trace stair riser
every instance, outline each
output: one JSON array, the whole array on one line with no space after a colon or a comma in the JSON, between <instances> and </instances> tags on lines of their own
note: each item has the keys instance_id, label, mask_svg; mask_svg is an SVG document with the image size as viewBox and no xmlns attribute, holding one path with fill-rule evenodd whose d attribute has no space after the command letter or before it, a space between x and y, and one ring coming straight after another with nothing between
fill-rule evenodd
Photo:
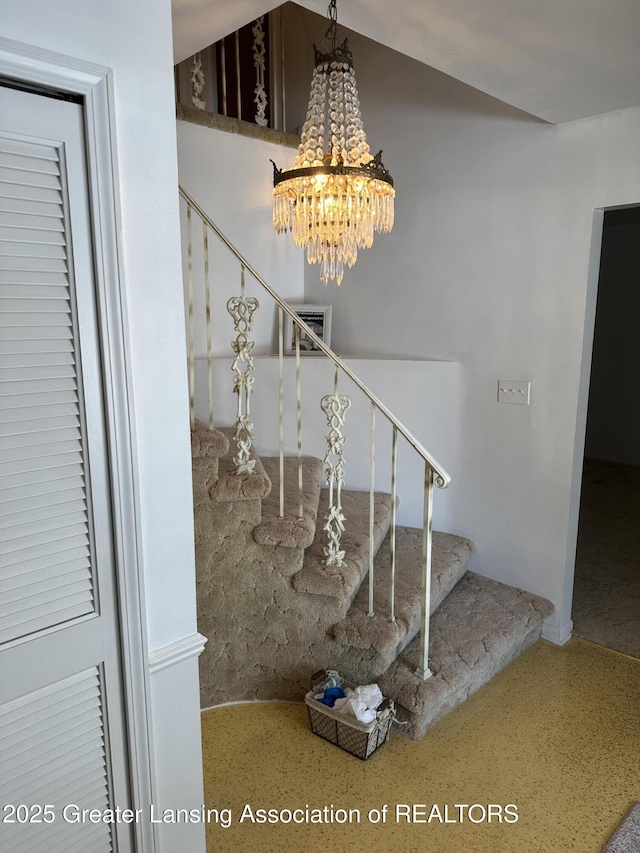
<instances>
[{"instance_id":1,"label":"stair riser","mask_svg":"<svg viewBox=\"0 0 640 853\"><path fill-rule=\"evenodd\" d=\"M193 459L192 471L193 491L194 505L208 504L210 501L209 491L215 485L218 479L218 458L205 457Z\"/></svg>"}]
</instances>

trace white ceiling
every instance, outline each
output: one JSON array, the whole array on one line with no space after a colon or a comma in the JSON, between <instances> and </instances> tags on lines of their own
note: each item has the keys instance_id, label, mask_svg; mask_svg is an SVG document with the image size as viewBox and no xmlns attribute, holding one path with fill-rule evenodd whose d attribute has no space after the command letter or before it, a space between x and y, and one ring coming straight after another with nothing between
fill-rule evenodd
<instances>
[{"instance_id":1,"label":"white ceiling","mask_svg":"<svg viewBox=\"0 0 640 853\"><path fill-rule=\"evenodd\" d=\"M527 112L554 123L563 122L640 105L640 0L395 0L338 0L339 23L450 75ZM178 62L278 5L269 0L173 0L175 58ZM300 0L300 5L325 15L328 0Z\"/></svg>"}]
</instances>

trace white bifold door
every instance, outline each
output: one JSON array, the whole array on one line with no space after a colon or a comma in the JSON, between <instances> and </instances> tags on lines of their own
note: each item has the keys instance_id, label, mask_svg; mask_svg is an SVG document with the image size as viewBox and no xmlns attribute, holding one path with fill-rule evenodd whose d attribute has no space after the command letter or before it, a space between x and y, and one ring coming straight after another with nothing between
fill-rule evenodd
<instances>
[{"instance_id":1,"label":"white bifold door","mask_svg":"<svg viewBox=\"0 0 640 853\"><path fill-rule=\"evenodd\" d=\"M92 232L85 151L82 103L0 85L0 808L0 850L4 853L127 853L134 849L132 825L93 819L81 810L127 808L130 804L111 514L110 484L102 387L101 348L93 270Z\"/></svg>"}]
</instances>

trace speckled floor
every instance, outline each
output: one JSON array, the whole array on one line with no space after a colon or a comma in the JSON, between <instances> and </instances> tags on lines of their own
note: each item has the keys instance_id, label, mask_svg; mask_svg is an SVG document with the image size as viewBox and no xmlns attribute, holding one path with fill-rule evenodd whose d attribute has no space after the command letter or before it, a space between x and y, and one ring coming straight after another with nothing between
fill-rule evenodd
<instances>
[{"instance_id":1,"label":"speckled floor","mask_svg":"<svg viewBox=\"0 0 640 853\"><path fill-rule=\"evenodd\" d=\"M585 460L576 564L572 618L576 635L640 658L640 468L593 460Z\"/></svg>"},{"instance_id":2,"label":"speckled floor","mask_svg":"<svg viewBox=\"0 0 640 853\"><path fill-rule=\"evenodd\" d=\"M392 733L390 741L367 762L361 762L310 734L305 706L289 704L245 705L214 709L202 714L207 807L232 810L229 829L211 822L208 829L208 851L216 853L254 851L355 851L419 853L600 853L632 803L640 799L640 662L574 638L562 649L541 640L460 707L436 725L420 743ZM457 820L456 804L517 805L518 823L472 823L465 817L463 822L440 823L435 813L430 823L395 823L395 804L425 805L427 810L416 814L426 820L435 803L443 820L447 804L449 821ZM239 822L246 803L253 810L333 807L360 810L360 824L252 824L249 817ZM370 824L367 813L388 804L390 811L385 823ZM471 814L478 821L483 812L477 807Z\"/></svg>"}]
</instances>

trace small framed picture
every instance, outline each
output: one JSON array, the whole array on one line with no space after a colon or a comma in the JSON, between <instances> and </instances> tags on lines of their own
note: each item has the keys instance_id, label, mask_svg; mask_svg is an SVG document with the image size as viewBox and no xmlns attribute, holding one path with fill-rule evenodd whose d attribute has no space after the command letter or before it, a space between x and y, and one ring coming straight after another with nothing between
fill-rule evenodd
<instances>
[{"instance_id":1,"label":"small framed picture","mask_svg":"<svg viewBox=\"0 0 640 853\"><path fill-rule=\"evenodd\" d=\"M290 306L295 312L326 345L330 347L331 337L331 325L332 305L292 304ZM295 355L295 333L294 322L289 316L285 314L284 335L284 355ZM322 351L312 339L301 328L300 333L300 355L321 355Z\"/></svg>"}]
</instances>

